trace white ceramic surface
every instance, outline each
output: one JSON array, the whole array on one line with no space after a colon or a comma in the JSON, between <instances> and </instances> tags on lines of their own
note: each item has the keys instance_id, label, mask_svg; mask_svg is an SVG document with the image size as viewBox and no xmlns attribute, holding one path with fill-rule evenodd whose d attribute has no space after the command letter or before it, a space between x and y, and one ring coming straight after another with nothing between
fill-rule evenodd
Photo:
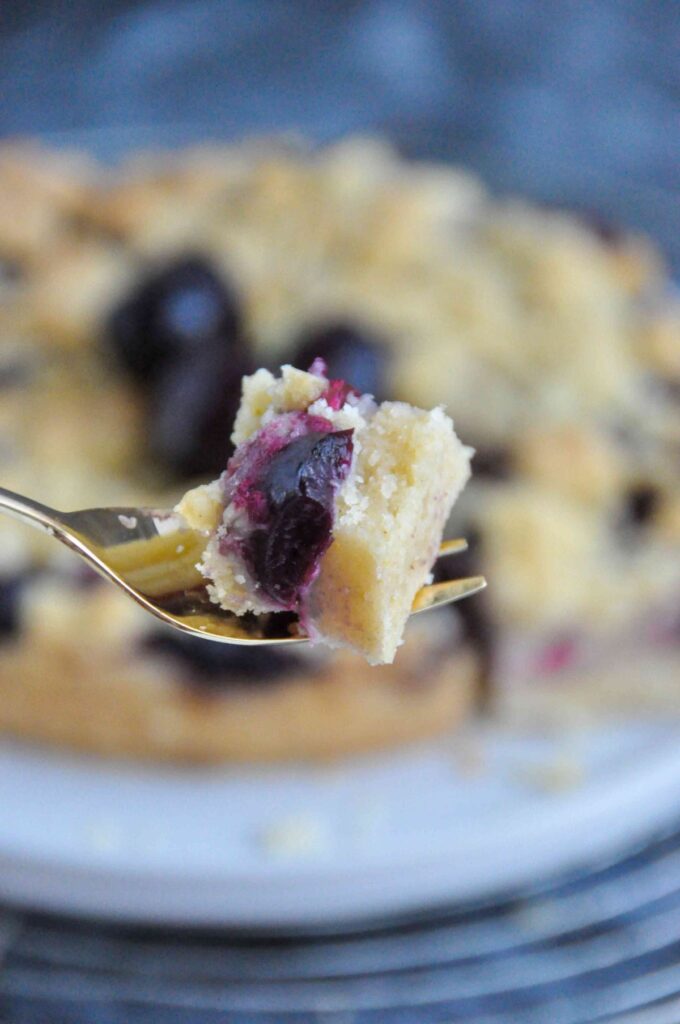
<instances>
[{"instance_id":1,"label":"white ceramic surface","mask_svg":"<svg viewBox=\"0 0 680 1024\"><path fill-rule=\"evenodd\" d=\"M650 724L604 729L583 735L577 750L563 740L533 740L492 731L325 769L176 770L106 763L5 743L0 748L0 896L16 904L136 921L279 927L324 925L408 910L448 900L477 897L616 853L680 811L680 733L677 727Z\"/></svg>"}]
</instances>

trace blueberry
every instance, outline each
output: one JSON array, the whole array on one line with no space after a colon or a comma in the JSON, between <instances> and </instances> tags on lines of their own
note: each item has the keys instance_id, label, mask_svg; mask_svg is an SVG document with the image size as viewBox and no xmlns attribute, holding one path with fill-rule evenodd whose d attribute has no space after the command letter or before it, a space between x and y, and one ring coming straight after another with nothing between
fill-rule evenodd
<instances>
[{"instance_id":1,"label":"blueberry","mask_svg":"<svg viewBox=\"0 0 680 1024\"><path fill-rule=\"evenodd\" d=\"M5 286L11 286L19 283L24 275L24 270L18 262L0 256L0 287Z\"/></svg>"},{"instance_id":2,"label":"blueberry","mask_svg":"<svg viewBox=\"0 0 680 1024\"><path fill-rule=\"evenodd\" d=\"M224 470L233 449L230 439L234 419L240 402L242 377L254 371L254 367L245 353L233 351L226 343L221 346L212 344L168 364L158 379L150 397L148 424L148 444L152 458L178 477L220 474Z\"/></svg>"},{"instance_id":3,"label":"blueberry","mask_svg":"<svg viewBox=\"0 0 680 1024\"><path fill-rule=\"evenodd\" d=\"M5 391L9 391L15 388L23 387L29 384L36 368L32 365L30 360L15 359L0 365L0 392Z\"/></svg>"},{"instance_id":4,"label":"blueberry","mask_svg":"<svg viewBox=\"0 0 680 1024\"><path fill-rule=\"evenodd\" d=\"M661 500L661 492L653 484L639 483L631 487L624 496L623 520L625 525L637 528L641 528L649 524L657 513Z\"/></svg>"},{"instance_id":5,"label":"blueberry","mask_svg":"<svg viewBox=\"0 0 680 1024\"><path fill-rule=\"evenodd\" d=\"M242 331L239 303L231 286L217 274L206 259L197 255L189 255L151 274L110 314L105 333L122 366L143 386L150 387L166 366L175 359L188 357L205 347L216 343L229 346L239 342Z\"/></svg>"},{"instance_id":6,"label":"blueberry","mask_svg":"<svg viewBox=\"0 0 680 1024\"><path fill-rule=\"evenodd\" d=\"M110 316L107 335L123 366L148 392L148 445L152 458L173 474L183 477L222 472L232 450L230 436L240 397L242 376L254 370L242 332L240 308L231 286L219 276L205 258L190 254L152 274Z\"/></svg>"},{"instance_id":7,"label":"blueberry","mask_svg":"<svg viewBox=\"0 0 680 1024\"><path fill-rule=\"evenodd\" d=\"M300 668L300 658L288 651L283 651L276 647L248 647L212 642L176 631L156 632L144 641L144 649L172 656L191 672L191 684L216 690L236 685L241 686L265 684L284 678Z\"/></svg>"},{"instance_id":8,"label":"blueberry","mask_svg":"<svg viewBox=\"0 0 680 1024\"><path fill-rule=\"evenodd\" d=\"M259 483L259 488L263 490L271 507L281 507L289 498L300 496L313 499L330 508L337 485L344 479L350 466L353 448L351 430L330 433L311 432L298 438L279 451L271 460L264 475Z\"/></svg>"},{"instance_id":9,"label":"blueberry","mask_svg":"<svg viewBox=\"0 0 680 1024\"><path fill-rule=\"evenodd\" d=\"M8 577L0 580L0 640L10 639L18 633L20 626L20 602L23 579L20 575L15 577Z\"/></svg>"},{"instance_id":10,"label":"blueberry","mask_svg":"<svg viewBox=\"0 0 680 1024\"><path fill-rule=\"evenodd\" d=\"M285 606L294 604L301 590L309 580L316 564L331 542L333 521L331 511L316 499L300 496L294 496L287 499L276 512L268 529L257 529L251 534L244 548L244 556L249 569L270 597Z\"/></svg>"},{"instance_id":11,"label":"blueberry","mask_svg":"<svg viewBox=\"0 0 680 1024\"><path fill-rule=\"evenodd\" d=\"M309 580L318 560L331 543L333 520L333 501L335 492L349 470L352 454L352 430L329 433L311 432L293 441L275 455L257 486L265 495L272 520L267 526L252 533L244 548L244 557L250 570L268 595L286 607L294 604L300 591Z\"/></svg>"},{"instance_id":12,"label":"blueberry","mask_svg":"<svg viewBox=\"0 0 680 1024\"><path fill-rule=\"evenodd\" d=\"M513 461L511 449L503 445L472 445L475 449L472 465L474 477L496 480L507 480L512 476L513 468Z\"/></svg>"},{"instance_id":13,"label":"blueberry","mask_svg":"<svg viewBox=\"0 0 680 1024\"><path fill-rule=\"evenodd\" d=\"M320 357L327 363L329 378L344 380L362 393L370 393L379 399L385 394L388 353L387 345L366 330L349 324L338 322L312 328L300 338L290 358L291 364L307 371L315 358Z\"/></svg>"}]
</instances>

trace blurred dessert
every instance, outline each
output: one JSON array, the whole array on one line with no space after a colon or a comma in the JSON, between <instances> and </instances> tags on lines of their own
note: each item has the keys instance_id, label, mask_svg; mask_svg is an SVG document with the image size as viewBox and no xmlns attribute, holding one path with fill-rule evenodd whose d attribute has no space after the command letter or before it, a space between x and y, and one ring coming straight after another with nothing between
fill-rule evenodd
<instances>
[{"instance_id":1,"label":"blurred dessert","mask_svg":"<svg viewBox=\"0 0 680 1024\"><path fill-rule=\"evenodd\" d=\"M317 152L272 141L134 156L115 168L101 168L82 156L8 142L0 150L0 357L3 484L63 508L108 504L173 504L188 487L215 478L226 466L242 377L259 365L307 367L319 355L332 377L350 380L360 391L453 410L461 436L475 448L474 479L456 506L449 532L474 539L468 563L441 567L447 576L485 573L489 591L410 625L394 666L371 669L348 652L248 652L160 631L122 597L83 573L59 548L18 524L3 523L0 728L11 733L115 754L194 759L317 757L413 739L446 729L467 712L475 691L491 687L496 704L510 710L579 700L680 705L678 700L680 559L680 309L662 262L650 243L565 212L490 197L478 180L456 169L400 161L385 144L351 140Z\"/></svg>"},{"instance_id":2,"label":"blurred dessert","mask_svg":"<svg viewBox=\"0 0 680 1024\"><path fill-rule=\"evenodd\" d=\"M236 449L220 479L189 491L176 508L192 528L205 531L209 538L201 563L211 600L238 615L285 611L295 613L311 640L356 651L374 665L393 662L417 591L425 584L436 559L443 530L455 500L469 477L470 452L457 440L451 420L439 407L429 413L400 402L385 402L378 406L370 394L362 395L345 380L327 378L325 363L317 358L308 373L285 365L279 379L264 368L243 380L243 395L231 437Z\"/></svg>"}]
</instances>

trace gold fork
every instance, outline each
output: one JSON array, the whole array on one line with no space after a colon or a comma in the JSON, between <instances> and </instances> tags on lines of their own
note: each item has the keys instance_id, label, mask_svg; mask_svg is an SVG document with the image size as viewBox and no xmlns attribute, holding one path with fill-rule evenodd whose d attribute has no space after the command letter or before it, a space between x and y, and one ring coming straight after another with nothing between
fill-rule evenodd
<instances>
[{"instance_id":1,"label":"gold fork","mask_svg":"<svg viewBox=\"0 0 680 1024\"><path fill-rule=\"evenodd\" d=\"M117 585L147 611L175 628L221 642L241 644L275 644L304 642L307 638L296 631L296 623L289 613L237 616L222 609L209 600L205 580L196 568L205 547L205 535L189 528L173 511L142 508L97 508L68 512L61 512L0 487L0 510L27 522L57 539L79 555L103 576ZM477 576L422 586L415 597L411 614L454 602L486 587L484 577ZM454 554L465 550L468 544L462 538L443 542L438 556Z\"/></svg>"}]
</instances>

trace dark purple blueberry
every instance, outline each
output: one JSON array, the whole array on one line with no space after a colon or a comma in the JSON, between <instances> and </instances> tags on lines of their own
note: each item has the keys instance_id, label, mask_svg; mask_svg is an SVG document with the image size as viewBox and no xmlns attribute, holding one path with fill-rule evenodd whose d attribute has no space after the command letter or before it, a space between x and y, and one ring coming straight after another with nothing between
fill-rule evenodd
<instances>
[{"instance_id":1,"label":"dark purple blueberry","mask_svg":"<svg viewBox=\"0 0 680 1024\"><path fill-rule=\"evenodd\" d=\"M24 271L21 265L16 261L2 257L0 257L0 286L9 285L13 285L19 282L23 276Z\"/></svg>"},{"instance_id":2,"label":"dark purple blueberry","mask_svg":"<svg viewBox=\"0 0 680 1024\"><path fill-rule=\"evenodd\" d=\"M148 416L148 444L151 456L178 478L219 474L224 470L233 449L230 439L234 420L240 402L242 377L256 369L246 354L233 351L227 346L209 345L169 364L159 377L151 395Z\"/></svg>"},{"instance_id":3,"label":"dark purple blueberry","mask_svg":"<svg viewBox=\"0 0 680 1024\"><path fill-rule=\"evenodd\" d=\"M309 581L319 559L331 543L333 520L331 511L316 499L299 495L290 497L276 511L270 525L266 528L255 530L248 539L244 547L243 555L250 572L272 599L288 607L295 604L300 592Z\"/></svg>"},{"instance_id":4,"label":"dark purple blueberry","mask_svg":"<svg viewBox=\"0 0 680 1024\"><path fill-rule=\"evenodd\" d=\"M649 524L656 514L660 505L661 497L659 489L652 484L640 483L631 487L624 496L623 520L625 525L637 528L641 528Z\"/></svg>"},{"instance_id":5,"label":"dark purple blueberry","mask_svg":"<svg viewBox=\"0 0 680 1024\"><path fill-rule=\"evenodd\" d=\"M271 460L264 475L257 486L264 491L271 508L279 507L291 498L300 496L314 499L326 507L330 506L337 487L347 474L351 461L353 448L352 429L329 433L311 432L298 438L279 451Z\"/></svg>"},{"instance_id":6,"label":"dark purple blueberry","mask_svg":"<svg viewBox=\"0 0 680 1024\"><path fill-rule=\"evenodd\" d=\"M21 590L23 582L23 577L18 576L0 579L0 640L10 639L18 633L20 626L20 608Z\"/></svg>"},{"instance_id":7,"label":"dark purple blueberry","mask_svg":"<svg viewBox=\"0 0 680 1024\"><path fill-rule=\"evenodd\" d=\"M155 633L144 641L144 649L176 658L191 674L189 682L215 691L232 686L262 685L284 678L300 668L300 658L288 651L283 651L276 647L250 647L212 642L177 631L167 631Z\"/></svg>"},{"instance_id":8,"label":"dark purple blueberry","mask_svg":"<svg viewBox=\"0 0 680 1024\"><path fill-rule=\"evenodd\" d=\"M179 358L186 359L207 346L224 346L229 348L241 340L242 324L239 302L230 284L215 271L206 258L191 254L150 274L110 315L106 328L106 335L114 351L124 368L144 387L152 386L168 364Z\"/></svg>"},{"instance_id":9,"label":"dark purple blueberry","mask_svg":"<svg viewBox=\"0 0 680 1024\"><path fill-rule=\"evenodd\" d=\"M473 445L475 449L472 465L473 475L477 478L481 478L497 480L508 480L513 474L513 459L511 450L507 447L502 445Z\"/></svg>"},{"instance_id":10,"label":"dark purple blueberry","mask_svg":"<svg viewBox=\"0 0 680 1024\"><path fill-rule=\"evenodd\" d=\"M369 393L380 399L385 394L388 357L387 345L366 330L349 324L339 322L320 326L308 330L299 340L290 358L291 364L307 371L315 358L320 357L327 363L329 379L342 379L362 393Z\"/></svg>"},{"instance_id":11,"label":"dark purple blueberry","mask_svg":"<svg viewBox=\"0 0 680 1024\"><path fill-rule=\"evenodd\" d=\"M310 579L318 560L331 543L333 520L333 499L338 486L345 478L350 468L353 447L351 430L329 433L311 432L293 441L275 455L256 487L264 493L272 519L266 527L255 530L245 544L243 554L250 571L269 596L285 606L293 606L301 590Z\"/></svg>"},{"instance_id":12,"label":"dark purple blueberry","mask_svg":"<svg viewBox=\"0 0 680 1024\"><path fill-rule=\"evenodd\" d=\"M26 386L30 381L35 369L30 360L26 359L15 359L0 366L0 391L8 391L15 388Z\"/></svg>"}]
</instances>

